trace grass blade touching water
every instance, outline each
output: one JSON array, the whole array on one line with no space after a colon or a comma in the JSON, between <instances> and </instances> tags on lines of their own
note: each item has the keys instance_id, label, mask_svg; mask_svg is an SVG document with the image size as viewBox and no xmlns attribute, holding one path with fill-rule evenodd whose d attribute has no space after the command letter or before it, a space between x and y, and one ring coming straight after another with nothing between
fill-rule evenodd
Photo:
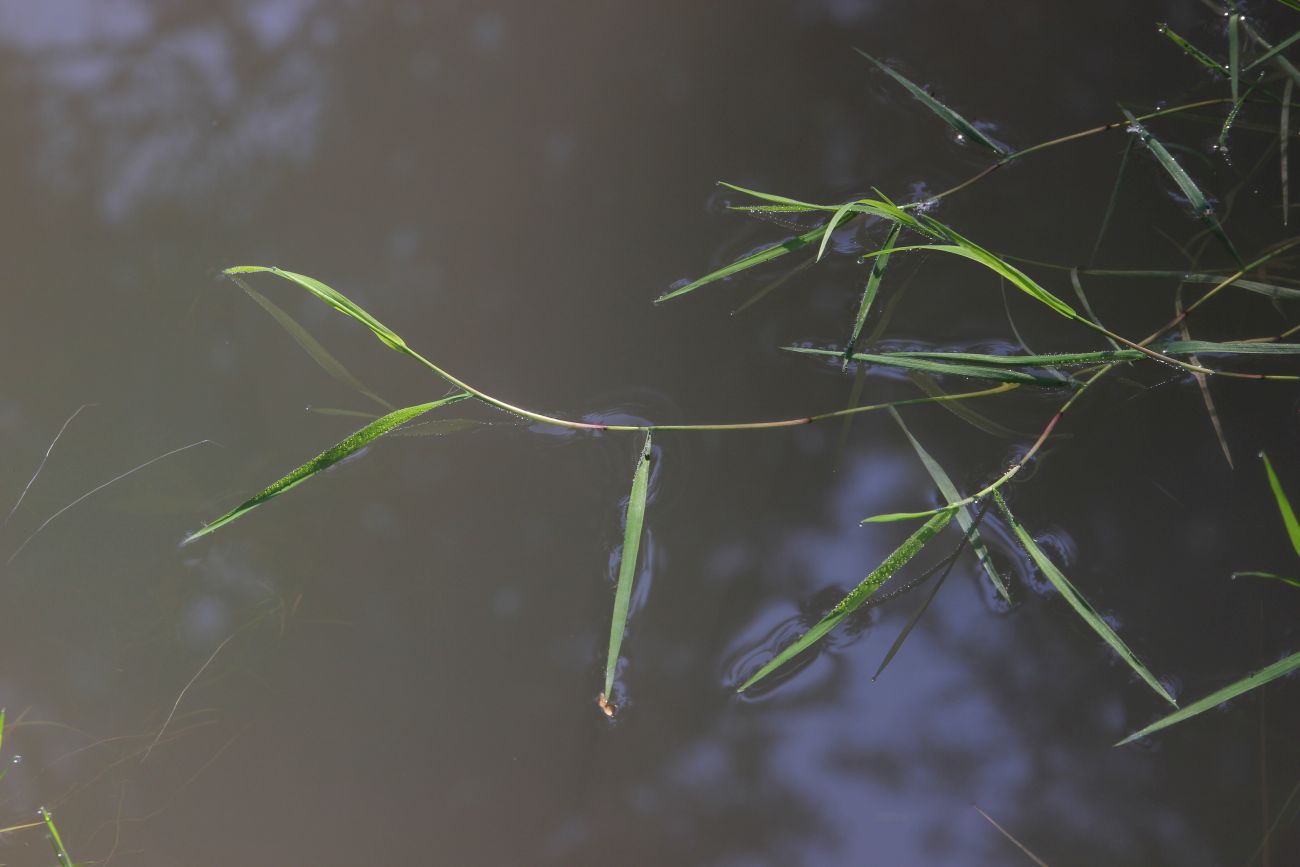
<instances>
[{"instance_id":1,"label":"grass blade touching water","mask_svg":"<svg viewBox=\"0 0 1300 867\"><path fill-rule=\"evenodd\" d=\"M1011 513L999 491L994 491L995 500L1015 535L1043 574L1084 621L1162 698L1177 707L1177 703L1173 698L1106 622L1091 604L1084 598Z\"/></svg>"},{"instance_id":2,"label":"grass blade touching water","mask_svg":"<svg viewBox=\"0 0 1300 867\"><path fill-rule=\"evenodd\" d=\"M235 520L255 508L309 479L313 476L362 449L378 438L431 410L470 397L465 393L460 393L432 402L400 409L379 418L284 476L238 506L187 537L181 544L188 544Z\"/></svg>"},{"instance_id":3,"label":"grass blade touching water","mask_svg":"<svg viewBox=\"0 0 1300 867\"><path fill-rule=\"evenodd\" d=\"M599 706L611 718L618 710L611 700L620 650L624 635L637 563L646 508L652 447L651 435L648 431L634 472L625 521L624 536L612 618L603 691L599 698Z\"/></svg>"},{"instance_id":4,"label":"grass blade touching water","mask_svg":"<svg viewBox=\"0 0 1300 867\"><path fill-rule=\"evenodd\" d=\"M898 547L823 618L800 638L779 653L739 687L737 692L743 692L816 643L844 619L859 607L891 577L909 561L950 522L957 510L949 509L935 515Z\"/></svg>"}]
</instances>

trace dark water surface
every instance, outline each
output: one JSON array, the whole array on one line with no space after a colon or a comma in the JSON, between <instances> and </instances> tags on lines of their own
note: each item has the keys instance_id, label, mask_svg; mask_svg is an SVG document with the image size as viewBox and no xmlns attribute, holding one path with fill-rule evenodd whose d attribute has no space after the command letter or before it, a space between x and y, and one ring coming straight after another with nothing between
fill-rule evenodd
<instances>
[{"instance_id":1,"label":"dark water surface","mask_svg":"<svg viewBox=\"0 0 1300 867\"><path fill-rule=\"evenodd\" d=\"M877 682L871 676L921 594L874 608L834 633L824 651L752 699L732 689L861 579L910 531L906 525L857 526L866 514L931 508L939 494L887 415L788 430L659 435L645 546L612 723L597 710L625 498L640 436L556 433L466 402L443 412L486 424L438 437L391 438L203 541L179 550L177 540L361 424L304 408L376 409L325 372L219 270L248 262L308 272L348 293L432 359L502 399L571 418L730 422L791 417L845 406L854 377L775 349L792 342L842 346L866 272L853 255L881 244L881 227L841 232L828 259L730 316L796 257L657 307L663 289L782 237L785 229L729 213L716 179L821 202L881 191L903 202L952 186L989 162L849 49L885 56L1015 148L1114 119L1116 101L1148 108L1227 92L1155 31L1158 20L1223 55L1223 21L1198 3L786 2L647 3L147 2L140 0L2 0L0 18L3 287L0 512L16 500L66 418L84 403L1 536L0 619L0 703L6 707L0 825L22 824L50 806L74 858L136 865L996 865L1032 863L975 810L977 804L1050 865L1244 865L1300 777L1300 685L1290 678L1129 748L1109 745L1164 713L1154 696L1043 581L992 515L987 526L1016 603L1001 604L972 559L962 559L920 626ZM1211 384L1237 470L1228 469L1193 379L1147 365L1092 391L1011 493L1019 517L1180 700L1192 700L1300 647L1300 592L1276 582L1229 581L1232 570L1298 571L1254 453L1267 448L1292 494L1300 494L1295 386L1241 381ZM935 215L994 250L1072 265L1088 260L1125 142L1120 131L1040 153L945 201ZM1275 107L1246 111L1229 164L1207 151L1224 109L1152 124L1230 214L1227 226L1247 257L1280 238ZM1014 346L997 281L972 264L896 256L881 301L905 288L880 345ZM992 479L1034 439L1061 396L1024 390L977 407L1017 434L993 437L935 406L905 411L910 427L967 492ZM1099 265L1186 268L1178 248L1200 230L1150 155L1135 151ZM372 389L399 406L443 395L442 383L297 289L269 278L255 283ZM1171 281L1091 282L1097 314L1119 333L1142 337L1174 313ZM1249 295L1206 308L1192 334L1209 340L1280 333L1296 315ZM1035 351L1101 348L1086 331L1017 296L1009 311ZM52 857L39 829L3 835L0 862L47 866ZM1300 829L1288 822L1259 864L1300 864ZM905 378L872 371L863 401L915 396ZM1282 39L1300 15L1261 2L1259 28ZM86 498L26 540L50 515L117 475L194 442ZM1038 271L1048 288L1073 298L1064 272ZM1202 268L1232 264L1208 246ZM1295 370L1286 358L1248 369Z\"/></svg>"}]
</instances>

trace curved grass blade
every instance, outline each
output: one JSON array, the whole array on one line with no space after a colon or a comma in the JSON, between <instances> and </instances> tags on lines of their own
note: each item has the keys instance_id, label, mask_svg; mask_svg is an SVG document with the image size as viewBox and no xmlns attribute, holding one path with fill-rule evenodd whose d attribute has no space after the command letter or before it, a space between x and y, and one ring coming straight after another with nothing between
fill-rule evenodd
<instances>
[{"instance_id":1,"label":"curved grass blade","mask_svg":"<svg viewBox=\"0 0 1300 867\"><path fill-rule=\"evenodd\" d=\"M846 346L842 368L846 368L851 354L860 336L866 320L878 291L884 272L889 260L889 252L896 243L902 228L902 223L895 223L886 238L881 255L875 258L859 306L851 334Z\"/></svg>"},{"instance_id":2,"label":"curved grass blade","mask_svg":"<svg viewBox=\"0 0 1300 867\"><path fill-rule=\"evenodd\" d=\"M1248 71L1252 69L1256 66L1271 59L1276 55L1290 46L1300 39L1300 31L1297 32L1278 43L1264 54L1254 60L1245 66L1243 71ZM1297 4L1294 8L1300 9L1300 4Z\"/></svg>"},{"instance_id":3,"label":"curved grass blade","mask_svg":"<svg viewBox=\"0 0 1300 867\"><path fill-rule=\"evenodd\" d=\"M889 66L878 60L860 49L854 49L861 55L904 87L915 97L965 139L975 142L1003 157L1011 153L1006 147L995 142L959 114L936 99L925 90Z\"/></svg>"},{"instance_id":4,"label":"curved grass blade","mask_svg":"<svg viewBox=\"0 0 1300 867\"><path fill-rule=\"evenodd\" d=\"M1175 182L1187 199L1193 210L1225 247L1239 265L1245 264L1224 231L1207 199L1201 190L1161 142L1152 135L1131 112L1121 106L1122 111L1129 122L1129 130L1139 138L1150 150L1160 164Z\"/></svg>"},{"instance_id":5,"label":"curved grass blade","mask_svg":"<svg viewBox=\"0 0 1300 867\"><path fill-rule=\"evenodd\" d=\"M285 311L265 296L255 290L244 280L237 275L230 275L232 280L255 302L264 309L323 370L337 381L352 388L390 411L396 409L393 405L367 387L358 379L303 327Z\"/></svg>"},{"instance_id":6,"label":"curved grass blade","mask_svg":"<svg viewBox=\"0 0 1300 867\"><path fill-rule=\"evenodd\" d=\"M1093 607L1070 582L1011 513L999 491L994 491L993 495L998 506L1014 533L1043 574L1084 621L1091 628L1162 698L1177 708L1177 702L1142 663Z\"/></svg>"},{"instance_id":7,"label":"curved grass blade","mask_svg":"<svg viewBox=\"0 0 1300 867\"><path fill-rule=\"evenodd\" d=\"M743 692L773 672L821 639L845 618L859 607L946 526L955 514L956 509L947 509L935 515L897 548L820 621L791 645L784 649L739 687L737 692Z\"/></svg>"},{"instance_id":8,"label":"curved grass blade","mask_svg":"<svg viewBox=\"0 0 1300 867\"><path fill-rule=\"evenodd\" d=\"M1216 61L1205 52L1193 45L1175 32L1164 23L1160 23L1157 30L1169 39L1195 61L1205 67L1221 75L1227 76L1229 71L1224 65Z\"/></svg>"},{"instance_id":9,"label":"curved grass blade","mask_svg":"<svg viewBox=\"0 0 1300 867\"><path fill-rule=\"evenodd\" d=\"M225 269L224 273L229 276L251 273L272 273L297 284L322 300L341 313L363 324L370 329L381 342L393 349L404 352L411 352L403 339L345 296L323 283L313 278L274 267L260 266L236 266Z\"/></svg>"},{"instance_id":10,"label":"curved grass blade","mask_svg":"<svg viewBox=\"0 0 1300 867\"><path fill-rule=\"evenodd\" d=\"M1300 667L1300 652L1284 658L1249 676L1233 683L1157 721L1117 742L1114 746L1121 746L1178 723L1211 709L1238 696L1286 675Z\"/></svg>"},{"instance_id":11,"label":"curved grass blade","mask_svg":"<svg viewBox=\"0 0 1300 867\"><path fill-rule=\"evenodd\" d=\"M968 506L962 506L955 517L985 572L1002 598L1010 604L1011 600L1005 583L993 563L987 546L977 529L976 520ZM906 425L897 411L891 407L888 411L902 431L946 501L950 503L960 502L964 499L945 471L922 446ZM979 512L981 520L988 502Z\"/></svg>"},{"instance_id":12,"label":"curved grass blade","mask_svg":"<svg viewBox=\"0 0 1300 867\"><path fill-rule=\"evenodd\" d=\"M435 408L453 403L470 396L463 392L432 402L400 409L381 417L367 425L311 460L295 469L238 506L184 539L182 545L188 544L235 520L255 508L309 479L316 474L360 450L376 439L392 431L401 425Z\"/></svg>"},{"instance_id":13,"label":"curved grass blade","mask_svg":"<svg viewBox=\"0 0 1300 867\"><path fill-rule=\"evenodd\" d=\"M920 371L928 373L956 375L979 379L1047 387L1068 387L1072 385L1068 380L1031 374L1004 368L961 363L947 363L926 358L916 358L895 354L880 354L854 353L849 358L855 361ZM803 354L837 358L843 358L843 352L835 350L823 350L804 347L782 347L788 351Z\"/></svg>"},{"instance_id":14,"label":"curved grass blade","mask_svg":"<svg viewBox=\"0 0 1300 867\"><path fill-rule=\"evenodd\" d=\"M1262 450L1259 455L1264 464L1270 487L1275 498L1278 509L1290 540L1298 556L1300 556L1300 524L1275 472L1266 454Z\"/></svg>"},{"instance_id":15,"label":"curved grass blade","mask_svg":"<svg viewBox=\"0 0 1300 867\"><path fill-rule=\"evenodd\" d=\"M634 474L626 515L624 535L611 627L604 684L599 703L607 715L613 716L617 709L610 701L627 619L645 515L651 455L651 436L648 431Z\"/></svg>"},{"instance_id":16,"label":"curved grass blade","mask_svg":"<svg viewBox=\"0 0 1300 867\"><path fill-rule=\"evenodd\" d=\"M1231 579L1235 579L1243 577L1248 577L1275 580L1300 589L1300 579L1283 576L1272 573L1259 571L1241 571L1231 573Z\"/></svg>"}]
</instances>

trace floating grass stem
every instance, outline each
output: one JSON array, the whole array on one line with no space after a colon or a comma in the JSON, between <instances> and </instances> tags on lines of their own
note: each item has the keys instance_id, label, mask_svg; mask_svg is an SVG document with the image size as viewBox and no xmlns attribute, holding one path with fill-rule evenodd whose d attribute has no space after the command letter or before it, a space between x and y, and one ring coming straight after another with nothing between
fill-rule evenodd
<instances>
[{"instance_id":1,"label":"floating grass stem","mask_svg":"<svg viewBox=\"0 0 1300 867\"><path fill-rule=\"evenodd\" d=\"M635 468L625 520L624 535L611 626L603 690L599 698L599 706L611 718L617 711L617 706L612 703L613 687L628 614L645 516L651 456L651 435L648 431Z\"/></svg>"}]
</instances>

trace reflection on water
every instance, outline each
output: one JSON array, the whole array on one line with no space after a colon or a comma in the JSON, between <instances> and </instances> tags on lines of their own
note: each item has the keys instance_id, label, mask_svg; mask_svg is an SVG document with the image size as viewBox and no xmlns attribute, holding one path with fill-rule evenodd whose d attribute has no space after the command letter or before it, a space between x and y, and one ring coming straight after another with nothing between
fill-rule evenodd
<instances>
[{"instance_id":1,"label":"reflection on water","mask_svg":"<svg viewBox=\"0 0 1300 867\"><path fill-rule=\"evenodd\" d=\"M861 287L856 257L881 241L881 225L837 233L828 261L809 269L792 262L659 307L649 302L670 285L769 244L790 228L736 216L717 180L829 202L879 188L900 202L944 191L985 164L909 98L869 73L851 45L898 57L907 71L1010 142L1035 142L1111 118L1116 98L1137 106L1197 93L1205 81L1153 32L1157 20L1208 44L1223 37L1199 7L1154 2L997 14L975 3L771 2L698 5L344 2L154 3L143 0L0 2L0 78L9 134L0 144L7 256L0 491L15 502L57 434L59 442L0 536L5 559L31 539L0 577L0 705L6 706L0 827L52 808L74 859L150 864L1010 864L1021 854L970 805L978 805L1050 864L1243 864L1300 775L1293 678L1130 749L1108 745L1162 712L1148 692L1045 585L995 514L982 527L1014 594L1008 607L966 557L880 680L870 678L925 590L865 610L762 690L737 699L731 689L850 589L910 531L861 517L937 505L938 494L889 419L740 433L657 434L646 542L618 679L622 712L611 724L596 709L633 440L542 428L462 403L455 424L388 439L199 544L177 549L181 537L357 427L373 402L323 370L263 309L214 274L232 263L282 264L335 284L440 364L510 402L585 420L732 421L791 417L845 406L854 378L774 348L842 343ZM1194 381L1160 374L1110 383L1020 478L1012 507L1161 679L1196 697L1295 648L1296 597L1287 586L1226 581L1231 571L1284 563L1289 554L1255 472L1225 467ZM941 217L998 249L1070 263L1087 258L1123 146L1100 138L1008 169L941 207ZM908 283L875 347L1009 351L1007 318L1042 351L1078 347L1078 332L957 264L897 261ZM1057 398L1021 392L962 416L934 407L907 410L907 422L964 491L977 490L1024 452ZM386 401L405 406L446 390L324 306L269 282L257 287ZM1135 158L1133 188L1103 246L1102 264L1186 266L1157 230L1183 243L1196 228L1162 198L1168 180ZM1213 392L1238 453L1265 447L1294 478L1295 415L1247 382ZM1111 289L1088 286L1102 320L1130 334L1169 318L1167 292ZM1252 166L1276 138L1272 125L1258 142L1237 131L1233 167L1188 158L1207 179ZM1265 299L1203 325L1233 335L1280 321ZM5 835L5 864L48 864L39 830ZM861 388L871 402L916 395L909 378L872 369ZM1236 203L1243 236L1276 237L1275 210ZM1274 866L1300 849L1291 827L1272 846ZM146 462L204 438L214 445ZM130 466L141 470L77 501Z\"/></svg>"}]
</instances>

